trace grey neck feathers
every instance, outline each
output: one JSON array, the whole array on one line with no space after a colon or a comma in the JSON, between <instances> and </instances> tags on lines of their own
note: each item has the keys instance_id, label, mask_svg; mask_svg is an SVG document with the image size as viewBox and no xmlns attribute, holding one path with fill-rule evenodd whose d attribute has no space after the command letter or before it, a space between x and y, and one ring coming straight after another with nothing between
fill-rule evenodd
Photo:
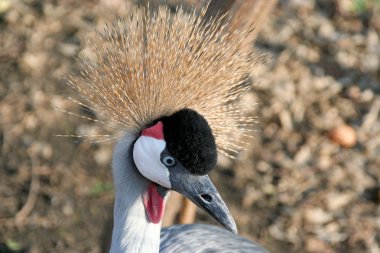
<instances>
[{"instance_id":1,"label":"grey neck feathers","mask_svg":"<svg viewBox=\"0 0 380 253\"><path fill-rule=\"evenodd\" d=\"M146 216L145 210L142 199L142 195L146 190L150 182L141 175L135 166L132 158L131 145L137 136L127 134L118 142L114 150L112 164L115 189L114 224L112 238L112 242L110 252L113 253L154 253L159 252L160 234L161 224L154 224L149 222Z\"/></svg>"}]
</instances>

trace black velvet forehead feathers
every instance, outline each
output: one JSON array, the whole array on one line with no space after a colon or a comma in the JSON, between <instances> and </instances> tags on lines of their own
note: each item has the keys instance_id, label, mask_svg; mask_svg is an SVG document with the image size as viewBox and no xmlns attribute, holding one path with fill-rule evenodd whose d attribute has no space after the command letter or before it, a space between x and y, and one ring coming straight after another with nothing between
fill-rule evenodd
<instances>
[{"instance_id":1,"label":"black velvet forehead feathers","mask_svg":"<svg viewBox=\"0 0 380 253\"><path fill-rule=\"evenodd\" d=\"M209 173L215 166L217 161L217 149L214 136L213 136L212 131L205 118L204 118L194 110L188 109L183 109L170 116L160 119L163 123L163 131L168 151L186 167L191 173L202 175Z\"/></svg>"}]
</instances>

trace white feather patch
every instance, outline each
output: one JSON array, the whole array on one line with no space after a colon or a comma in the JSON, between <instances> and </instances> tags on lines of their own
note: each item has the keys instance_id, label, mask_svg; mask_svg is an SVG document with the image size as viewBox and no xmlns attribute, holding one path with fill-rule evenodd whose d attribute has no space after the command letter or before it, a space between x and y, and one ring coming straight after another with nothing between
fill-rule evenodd
<instances>
[{"instance_id":1,"label":"white feather patch","mask_svg":"<svg viewBox=\"0 0 380 253\"><path fill-rule=\"evenodd\" d=\"M140 136L137 140L134 146L133 153L133 158L137 168L143 176L152 181L158 184L167 188L171 188L171 185L169 177L169 172L166 166L161 163L160 156L161 152L165 149L166 145L165 141L157 139L147 136Z\"/></svg>"}]
</instances>

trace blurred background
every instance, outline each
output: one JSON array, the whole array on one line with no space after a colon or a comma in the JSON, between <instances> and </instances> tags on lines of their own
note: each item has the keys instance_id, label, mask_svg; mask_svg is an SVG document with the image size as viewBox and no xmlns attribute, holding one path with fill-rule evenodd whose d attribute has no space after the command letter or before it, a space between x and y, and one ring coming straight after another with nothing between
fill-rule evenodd
<instances>
[{"instance_id":1,"label":"blurred background","mask_svg":"<svg viewBox=\"0 0 380 253\"><path fill-rule=\"evenodd\" d=\"M256 112L259 122L254 143L234 161L221 157L217 168L211 175L235 218L240 232L244 236L257 241L273 252L380 252L380 54L380 0L281 0L262 18L262 7L256 7L257 12L239 8L240 19L256 21L258 34L255 45L262 54L265 63L252 69L254 93L247 94L242 102ZM125 15L129 7L135 3L121 0L64 0L0 0L0 252L102 252L106 238L111 232L109 225L112 216L113 192L110 163L114 142L95 138L56 137L63 134L82 135L105 135L103 128L92 122L60 112L57 108L96 118L94 113L73 103L67 98L75 93L65 83L64 76L78 69L75 58L82 45L81 37L99 27L116 15ZM213 222L205 213L198 211L197 222Z\"/></svg>"}]
</instances>

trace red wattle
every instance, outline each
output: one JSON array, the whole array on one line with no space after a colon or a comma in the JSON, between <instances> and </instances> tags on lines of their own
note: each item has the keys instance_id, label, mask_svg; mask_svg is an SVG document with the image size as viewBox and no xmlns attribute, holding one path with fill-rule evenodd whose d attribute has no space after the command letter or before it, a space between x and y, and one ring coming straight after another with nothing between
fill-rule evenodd
<instances>
[{"instance_id":1,"label":"red wattle","mask_svg":"<svg viewBox=\"0 0 380 253\"><path fill-rule=\"evenodd\" d=\"M164 139L163 132L163 123L160 121L154 125L150 127L143 130L141 134L141 136L148 136L153 138L162 140Z\"/></svg>"},{"instance_id":2,"label":"red wattle","mask_svg":"<svg viewBox=\"0 0 380 253\"><path fill-rule=\"evenodd\" d=\"M152 182L148 187L147 192L144 193L143 197L143 201L145 208L147 214L149 219L152 223L157 224L161 222L164 213L165 201L164 197L163 197L158 193L157 184Z\"/></svg>"}]
</instances>

